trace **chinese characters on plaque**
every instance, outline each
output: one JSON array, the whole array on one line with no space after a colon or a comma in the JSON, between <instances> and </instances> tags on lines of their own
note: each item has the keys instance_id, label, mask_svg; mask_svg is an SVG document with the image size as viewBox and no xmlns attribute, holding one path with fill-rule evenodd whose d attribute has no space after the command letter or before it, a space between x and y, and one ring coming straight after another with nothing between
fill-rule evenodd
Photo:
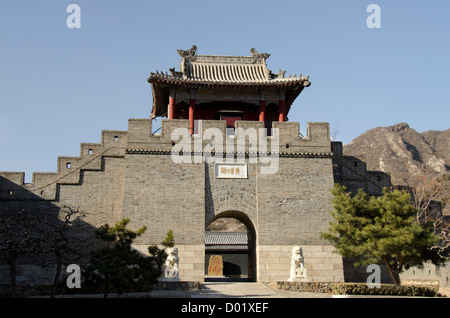
<instances>
[{"instance_id":1,"label":"chinese characters on plaque","mask_svg":"<svg viewBox=\"0 0 450 318\"><path fill-rule=\"evenodd\" d=\"M237 164L215 163L215 177L218 178L247 178L247 163Z\"/></svg>"}]
</instances>

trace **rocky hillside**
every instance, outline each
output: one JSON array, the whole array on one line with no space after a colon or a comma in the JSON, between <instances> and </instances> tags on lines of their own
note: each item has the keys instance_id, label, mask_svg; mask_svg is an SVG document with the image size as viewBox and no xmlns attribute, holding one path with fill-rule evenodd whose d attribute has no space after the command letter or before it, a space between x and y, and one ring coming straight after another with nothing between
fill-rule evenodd
<instances>
[{"instance_id":1,"label":"rocky hillside","mask_svg":"<svg viewBox=\"0 0 450 318\"><path fill-rule=\"evenodd\" d=\"M236 219L232 218L221 218L213 222L208 226L207 231L222 232L246 232L247 230L246 226L242 223Z\"/></svg>"},{"instance_id":2,"label":"rocky hillside","mask_svg":"<svg viewBox=\"0 0 450 318\"><path fill-rule=\"evenodd\" d=\"M443 177L446 187L446 193L450 196L450 129L443 131L436 131L432 130L420 133L411 128L405 122L387 127L377 127L366 132L344 146L344 154L346 155L359 157L367 163L368 170L376 170L385 172L390 174L392 183L400 185L405 184L404 178L409 178L415 175L423 173L431 177L435 177L439 176Z\"/></svg>"},{"instance_id":3,"label":"rocky hillside","mask_svg":"<svg viewBox=\"0 0 450 318\"><path fill-rule=\"evenodd\" d=\"M434 131L432 130L420 133L411 128L405 122L388 127L378 127L370 130L358 137L348 144L344 146L344 155L359 157L366 162L368 170L382 171L391 175L392 183L396 185L405 185L404 178L408 178L417 174L424 173L431 177L435 177L439 176L443 177L445 186L444 195L450 196L450 129L443 131ZM246 226L234 219L220 219L209 226L208 230L215 231L246 231ZM445 214L450 214L450 202L444 211Z\"/></svg>"}]
</instances>

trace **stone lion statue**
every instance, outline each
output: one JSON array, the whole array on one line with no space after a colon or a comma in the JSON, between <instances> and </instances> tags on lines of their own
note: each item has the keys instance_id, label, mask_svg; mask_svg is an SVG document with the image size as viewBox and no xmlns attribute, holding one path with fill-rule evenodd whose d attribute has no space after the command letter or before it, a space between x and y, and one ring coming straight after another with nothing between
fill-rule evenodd
<instances>
[{"instance_id":1,"label":"stone lion statue","mask_svg":"<svg viewBox=\"0 0 450 318\"><path fill-rule=\"evenodd\" d=\"M306 270L304 267L304 259L302 254L302 250L300 246L296 246L292 248L291 258L291 262L290 277L288 281L293 281L297 278L301 278L306 277Z\"/></svg>"},{"instance_id":2,"label":"stone lion statue","mask_svg":"<svg viewBox=\"0 0 450 318\"><path fill-rule=\"evenodd\" d=\"M167 253L168 255L166 259L165 264L164 278L169 279L177 279L179 274L178 267L179 258L178 257L178 249L175 247L171 247L173 248L168 248Z\"/></svg>"}]
</instances>

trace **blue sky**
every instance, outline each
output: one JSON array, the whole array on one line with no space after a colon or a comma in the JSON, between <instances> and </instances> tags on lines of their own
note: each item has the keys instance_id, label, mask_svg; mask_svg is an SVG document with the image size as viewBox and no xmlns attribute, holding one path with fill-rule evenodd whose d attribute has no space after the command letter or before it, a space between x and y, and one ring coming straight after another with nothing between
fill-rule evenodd
<instances>
[{"instance_id":1,"label":"blue sky","mask_svg":"<svg viewBox=\"0 0 450 318\"><path fill-rule=\"evenodd\" d=\"M337 132L337 139L347 143L371 128L405 122L418 131L450 129L450 62L450 0L412 1L318 0L314 1L292 0L189 1L61 0L2 0L0 6L0 171L24 171L29 183L33 172L55 172L58 156L78 156L81 142L100 142L101 130L127 130L128 118L149 118L152 104L151 88L146 80L151 71L165 71L174 66L179 69L180 58L175 50L198 46L197 54L250 55L250 49L271 53L267 63L272 71L287 70L287 74L309 75L312 85L304 90L291 109L289 121L298 121L304 134L307 122L328 122ZM381 29L371 29L366 26L367 6L373 2L381 7ZM68 29L66 7L73 2L81 7L81 29Z\"/></svg>"}]
</instances>

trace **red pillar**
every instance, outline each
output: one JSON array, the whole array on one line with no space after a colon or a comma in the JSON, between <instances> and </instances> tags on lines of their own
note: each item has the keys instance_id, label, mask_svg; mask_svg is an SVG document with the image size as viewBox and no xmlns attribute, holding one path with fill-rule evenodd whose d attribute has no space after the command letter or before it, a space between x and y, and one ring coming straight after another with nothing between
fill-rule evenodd
<instances>
[{"instance_id":1,"label":"red pillar","mask_svg":"<svg viewBox=\"0 0 450 318\"><path fill-rule=\"evenodd\" d=\"M175 102L175 98L172 96L169 97L168 112L168 119L174 119L174 112Z\"/></svg>"},{"instance_id":2,"label":"red pillar","mask_svg":"<svg viewBox=\"0 0 450 318\"><path fill-rule=\"evenodd\" d=\"M280 99L279 104L279 122L284 122L286 118L285 109L285 101L284 99Z\"/></svg>"},{"instance_id":3,"label":"red pillar","mask_svg":"<svg viewBox=\"0 0 450 318\"><path fill-rule=\"evenodd\" d=\"M285 95L286 91L284 89L280 89L279 94L279 122L284 122L286 119Z\"/></svg>"},{"instance_id":4,"label":"red pillar","mask_svg":"<svg viewBox=\"0 0 450 318\"><path fill-rule=\"evenodd\" d=\"M195 106L196 100L191 98L190 100L189 109L189 128L190 134L194 134L194 118Z\"/></svg>"},{"instance_id":5,"label":"red pillar","mask_svg":"<svg viewBox=\"0 0 450 318\"><path fill-rule=\"evenodd\" d=\"M265 120L265 113L266 101L264 100L260 100L259 103L259 120L260 122L264 122Z\"/></svg>"}]
</instances>

